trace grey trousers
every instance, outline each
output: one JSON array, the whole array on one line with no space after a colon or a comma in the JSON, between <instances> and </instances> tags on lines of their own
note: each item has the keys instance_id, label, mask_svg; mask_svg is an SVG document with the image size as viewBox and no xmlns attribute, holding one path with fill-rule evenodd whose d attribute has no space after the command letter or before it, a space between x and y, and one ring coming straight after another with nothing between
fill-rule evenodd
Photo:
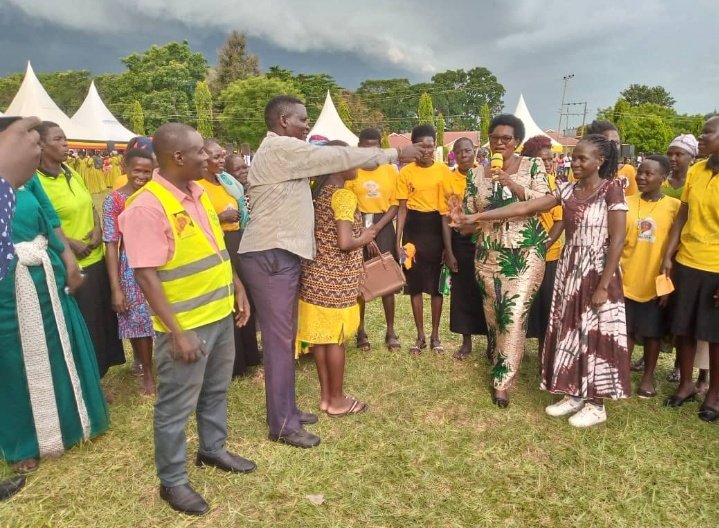
<instances>
[{"instance_id":1,"label":"grey trousers","mask_svg":"<svg viewBox=\"0 0 719 528\"><path fill-rule=\"evenodd\" d=\"M242 273L254 303L262 338L267 416L270 434L274 435L289 434L301 429L295 395L295 376L294 351L297 328L299 285L301 267L299 257L287 251L278 249L239 254Z\"/></svg>"},{"instance_id":2,"label":"grey trousers","mask_svg":"<svg viewBox=\"0 0 719 528\"><path fill-rule=\"evenodd\" d=\"M171 353L171 335L166 333L157 333L155 345L158 385L154 416L155 461L158 477L164 486L176 486L189 482L185 467L186 459L186 441L185 428L191 413L195 410L199 440L199 451L210 456L223 452L227 433L227 390L231 379L235 354L232 314L219 321L194 329L200 339L204 341L204 352L195 363L186 363L180 360L173 360Z\"/></svg>"}]
</instances>

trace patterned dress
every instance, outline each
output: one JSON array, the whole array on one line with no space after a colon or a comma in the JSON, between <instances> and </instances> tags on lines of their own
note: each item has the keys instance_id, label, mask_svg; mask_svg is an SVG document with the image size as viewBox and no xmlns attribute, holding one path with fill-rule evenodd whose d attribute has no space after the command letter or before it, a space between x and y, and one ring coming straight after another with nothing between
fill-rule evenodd
<instances>
[{"instance_id":1,"label":"patterned dress","mask_svg":"<svg viewBox=\"0 0 719 528\"><path fill-rule=\"evenodd\" d=\"M361 230L361 217L356 196L352 191L331 185L324 185L315 201L315 220L316 254L314 261L303 261L300 285L300 294L298 322L298 343L303 347L314 344L341 344L358 330L359 324L359 307L357 303L362 262L362 249L357 249L347 252L339 249L335 220L343 220L352 222L353 237L359 237Z\"/></svg>"},{"instance_id":2,"label":"patterned dress","mask_svg":"<svg viewBox=\"0 0 719 528\"><path fill-rule=\"evenodd\" d=\"M556 193L563 206L566 238L565 247L559 261L551 310L550 323L542 356L542 389L587 399L598 398L620 399L630 396L630 375L627 345L625 312L622 282L619 270L614 273L608 287L608 301L597 310L592 307L591 300L604 268L609 243L608 211L627 211L621 179L603 182L594 194L582 201L575 197L573 183L559 183Z\"/></svg>"},{"instance_id":3,"label":"patterned dress","mask_svg":"<svg viewBox=\"0 0 719 528\"><path fill-rule=\"evenodd\" d=\"M477 280L484 299L484 309L488 330L488 341L495 344L492 375L495 390L508 390L519 371L524 352L527 317L535 295L542 281L545 266L546 244L546 233L537 216L532 217L480 223L475 258L475 265ZM466 213L473 213L496 208L518 201L518 197L492 180L484 167L472 170L472 178L468 180L464 203ZM543 161L538 158L522 158L516 174L511 178L525 189L525 200L540 197L550 193Z\"/></svg>"},{"instance_id":4,"label":"patterned dress","mask_svg":"<svg viewBox=\"0 0 719 528\"><path fill-rule=\"evenodd\" d=\"M127 256L121 244L121 235L118 224L118 218L125 208L125 202L129 196L120 191L114 191L106 197L103 206L103 239L105 243L115 242L120 244L119 253L119 268L121 288L124 294L128 309L125 313L117 313L120 339L128 339L146 337L150 337L154 335L150 312L144 296L134 277L134 270L130 268Z\"/></svg>"}]
</instances>

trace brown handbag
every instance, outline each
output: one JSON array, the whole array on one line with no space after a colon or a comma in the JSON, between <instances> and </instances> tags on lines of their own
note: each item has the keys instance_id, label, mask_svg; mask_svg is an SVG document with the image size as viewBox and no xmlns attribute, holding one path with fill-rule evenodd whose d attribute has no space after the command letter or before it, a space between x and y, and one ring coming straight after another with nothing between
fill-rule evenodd
<instances>
[{"instance_id":1,"label":"brown handbag","mask_svg":"<svg viewBox=\"0 0 719 528\"><path fill-rule=\"evenodd\" d=\"M379 249L375 242L371 243L380 255L363 262L363 271L360 282L360 295L365 302L393 293L397 292L406 285L404 274L400 265L394 258L390 252L380 253Z\"/></svg>"}]
</instances>

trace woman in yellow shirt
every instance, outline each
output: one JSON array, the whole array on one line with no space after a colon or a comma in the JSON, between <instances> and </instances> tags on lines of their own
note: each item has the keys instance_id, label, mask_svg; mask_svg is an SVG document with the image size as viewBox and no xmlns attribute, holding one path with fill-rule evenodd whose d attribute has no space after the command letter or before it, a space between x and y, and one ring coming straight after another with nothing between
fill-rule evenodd
<instances>
[{"instance_id":1,"label":"woman in yellow shirt","mask_svg":"<svg viewBox=\"0 0 719 528\"><path fill-rule=\"evenodd\" d=\"M671 232L663 267L666 274L673 270L677 290L674 301L672 331L676 338L680 364L680 383L676 393L666 400L665 405L672 407L677 407L696 398L692 377L697 340L709 341L709 355L710 385L699 413L701 420L713 422L719 418L719 323L719 229L719 130L719 116L713 116L704 125L699 140L699 156L708 158L693 165L689 170L681 199L682 203L674 226ZM676 250L676 263L671 262Z\"/></svg>"},{"instance_id":2,"label":"woman in yellow shirt","mask_svg":"<svg viewBox=\"0 0 719 528\"><path fill-rule=\"evenodd\" d=\"M546 212L540 213L539 219L548 237L546 242L547 252L545 258L545 270L541 285L534 300L529 314L527 326L527 337L537 338L539 343L539 351L544 348L544 340L548 326L556 272L558 260L564 243L560 238L564 228L562 207L559 205ZM546 136L535 136L526 140L522 149L522 156L541 159L547 172L549 187L552 192L556 191L556 184L555 177L552 171L553 163L551 148L551 139Z\"/></svg>"},{"instance_id":3,"label":"woman in yellow shirt","mask_svg":"<svg viewBox=\"0 0 719 528\"><path fill-rule=\"evenodd\" d=\"M242 233L240 229L240 222L241 214L237 200L228 193L218 180L218 174L225 172L225 154L222 148L216 141L207 139L205 143L205 150L208 154L207 169L202 179L196 182L204 188L220 220L226 247L230 255L234 271L241 277L240 268L238 261L238 251ZM260 362L254 315L251 315L247 323L242 328L234 327L235 337L235 360L233 370L233 376L240 376L246 374L248 367L258 366Z\"/></svg>"},{"instance_id":4,"label":"woman in yellow shirt","mask_svg":"<svg viewBox=\"0 0 719 528\"><path fill-rule=\"evenodd\" d=\"M488 332L483 309L483 297L475 276L474 258L476 247L476 237L471 234L462 234L449 227L449 215L443 215L443 228L450 233L452 247L445 257L446 263L452 272L450 303L450 331L462 335L462 345L453 355L453 359L464 360L472 351L472 335L482 335L487 336ZM467 185L467 178L471 178L471 171L476 169L474 143L468 138L464 137L455 141L453 148L456 164L451 178L445 181L444 195L448 201L451 195L460 201L464 198ZM488 341L486 353L487 357L491 355L490 344Z\"/></svg>"},{"instance_id":5,"label":"woman in yellow shirt","mask_svg":"<svg viewBox=\"0 0 719 528\"><path fill-rule=\"evenodd\" d=\"M123 364L125 360L124 350L119 336L118 321L112 306L111 288L104 258L101 223L94 206L92 198L81 177L64 163L68 154L67 141L63 131L56 123L44 122L38 127L43 151L39 168L37 172L38 178L60 219L63 233L85 275L83 285L74 294L91 336L95 350L100 377L104 375L111 366Z\"/></svg>"},{"instance_id":6,"label":"woman in yellow shirt","mask_svg":"<svg viewBox=\"0 0 719 528\"><path fill-rule=\"evenodd\" d=\"M345 182L345 188L352 191L357 198L359 211L362 215L364 228L375 226L377 233L375 241L381 252L390 252L397 260L396 245L396 234L393 222L397 214L398 204L396 195L398 174L397 168L392 164L384 164L371 171L358 169L356 178ZM385 343L390 351L400 350L400 342L394 328L395 312L395 294L390 294L382 297L383 308L386 322ZM375 127L360 131L358 147L379 148L381 144L381 133ZM369 351L371 346L364 326L365 306L361 297L359 301L360 313L360 324L357 334L357 346L360 350ZM365 246L363 258L367 260L371 256Z\"/></svg>"},{"instance_id":7,"label":"woman in yellow shirt","mask_svg":"<svg viewBox=\"0 0 719 528\"><path fill-rule=\"evenodd\" d=\"M396 240L397 252L402 262L407 256L402 244L414 244L416 251L414 262L411 268L406 270L407 285L404 292L411 297L412 310L417 332L416 342L410 349L411 354L418 355L427 346L424 329L423 308L423 292L431 296L431 319L432 329L430 344L433 351L441 354L443 350L439 334L439 326L441 317L443 298L439 290L439 282L444 250L449 250L449 240L444 239L441 213L446 211L443 193L443 181L451 176L451 171L444 163L436 162L432 154L428 154L419 161L408 164L400 170L397 189L397 197L399 204ZM419 125L412 130L412 143L421 143L429 147L434 151L436 136L434 128L429 125Z\"/></svg>"},{"instance_id":8,"label":"woman in yellow shirt","mask_svg":"<svg viewBox=\"0 0 719 528\"><path fill-rule=\"evenodd\" d=\"M639 167L637 175L637 182L640 193L627 198L628 207L625 243L620 262L623 278L627 327L628 350L630 357L636 340L644 343L644 373L636 394L641 398L655 397L654 373L659 355L661 340L669 333L666 309L668 295L659 296L656 286L656 279L660 274L669 234L680 207L680 200L664 195L661 190L662 184L669 174L671 166L668 157L651 155L646 157Z\"/></svg>"}]
</instances>

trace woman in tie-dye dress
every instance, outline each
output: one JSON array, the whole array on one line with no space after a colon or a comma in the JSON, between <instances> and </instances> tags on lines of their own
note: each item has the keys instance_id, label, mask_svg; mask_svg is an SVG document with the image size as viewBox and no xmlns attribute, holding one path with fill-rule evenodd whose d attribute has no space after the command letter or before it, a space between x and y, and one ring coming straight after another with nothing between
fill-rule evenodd
<instances>
[{"instance_id":1,"label":"woman in tie-dye dress","mask_svg":"<svg viewBox=\"0 0 719 528\"><path fill-rule=\"evenodd\" d=\"M566 244L559 261L552 302L549 327L542 356L542 389L565 396L562 400L545 408L550 417L571 415L570 424L581 428L607 421L603 400L626 398L630 393L630 376L623 291L618 265L624 241L627 206L625 202L622 181L614 178L617 169L618 145L599 135L590 135L581 140L574 151L572 167L578 183L560 183L557 190L551 195L472 215L463 215L455 210L453 214L455 223L462 224L524 216L547 210L561 203L565 222Z\"/></svg>"}]
</instances>

